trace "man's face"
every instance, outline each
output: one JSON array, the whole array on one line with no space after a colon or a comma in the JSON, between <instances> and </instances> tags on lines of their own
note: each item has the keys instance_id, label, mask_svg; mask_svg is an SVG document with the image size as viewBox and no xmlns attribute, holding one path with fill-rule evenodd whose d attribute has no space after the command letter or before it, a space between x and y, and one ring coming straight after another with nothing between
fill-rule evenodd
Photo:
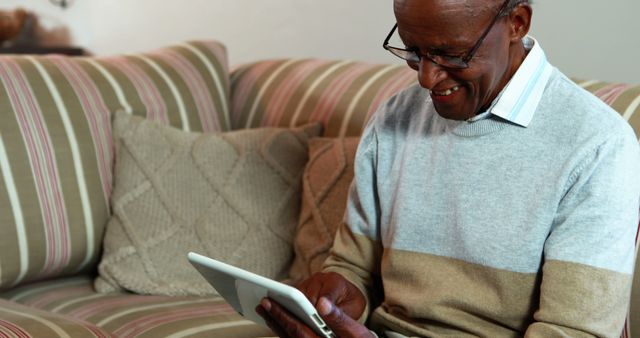
<instances>
[{"instance_id":1,"label":"man's face","mask_svg":"<svg viewBox=\"0 0 640 338\"><path fill-rule=\"evenodd\" d=\"M471 60L468 68L459 70L443 68L424 58L417 64L408 64L417 71L420 85L429 90L437 112L443 117L448 119L465 120L485 110L506 84L517 69L522 60L514 55L510 41L508 18L499 18ZM482 0L395 0L394 8L398 26L398 33L407 48L419 50L421 54L427 53L453 56L466 54L474 45L497 13L502 2Z\"/></svg>"}]
</instances>

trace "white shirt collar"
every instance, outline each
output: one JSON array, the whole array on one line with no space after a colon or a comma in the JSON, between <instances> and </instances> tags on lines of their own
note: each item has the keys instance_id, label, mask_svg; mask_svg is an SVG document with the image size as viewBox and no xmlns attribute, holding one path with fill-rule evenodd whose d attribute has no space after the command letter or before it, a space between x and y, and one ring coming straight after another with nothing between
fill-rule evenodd
<instances>
[{"instance_id":1,"label":"white shirt collar","mask_svg":"<svg viewBox=\"0 0 640 338\"><path fill-rule=\"evenodd\" d=\"M537 108L547 83L551 75L553 67L549 64L543 51L538 42L532 36L526 36L523 40L525 47L529 51L523 62L502 91L494 101L491 107L486 111L492 114L524 127L529 125ZM482 119L481 115L476 117Z\"/></svg>"}]
</instances>

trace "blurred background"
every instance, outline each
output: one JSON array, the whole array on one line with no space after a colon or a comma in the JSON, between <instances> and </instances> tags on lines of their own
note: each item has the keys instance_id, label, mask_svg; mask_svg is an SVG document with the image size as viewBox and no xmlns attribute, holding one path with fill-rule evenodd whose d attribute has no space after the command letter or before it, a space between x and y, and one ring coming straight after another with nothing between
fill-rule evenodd
<instances>
[{"instance_id":1,"label":"blurred background","mask_svg":"<svg viewBox=\"0 0 640 338\"><path fill-rule=\"evenodd\" d=\"M374 62L393 63L398 61L381 48L381 43L394 22L391 0L184 0L178 1L156 0L83 0L44 0L1 0L0 10L12 11L21 6L33 17L30 35L34 43L52 46L74 46L94 55L104 55L143 51L180 41L196 39L217 39L227 46L231 65L267 58L280 57L308 57L357 59ZM589 1L581 0L538 0L533 3L534 17L532 34L540 41L551 62L570 76L622 82L640 83L640 68L637 64L640 59L640 0Z\"/></svg>"}]
</instances>

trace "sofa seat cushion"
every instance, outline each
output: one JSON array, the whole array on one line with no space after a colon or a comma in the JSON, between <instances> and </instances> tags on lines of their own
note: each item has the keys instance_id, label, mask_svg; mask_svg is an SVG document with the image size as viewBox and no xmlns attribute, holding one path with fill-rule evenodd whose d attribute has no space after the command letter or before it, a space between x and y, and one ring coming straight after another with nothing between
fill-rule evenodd
<instances>
[{"instance_id":1,"label":"sofa seat cushion","mask_svg":"<svg viewBox=\"0 0 640 338\"><path fill-rule=\"evenodd\" d=\"M87 337L111 337L112 335L93 324L83 320L52 313L6 300L0 298L0 337L76 337L80 338Z\"/></svg>"},{"instance_id":2,"label":"sofa seat cushion","mask_svg":"<svg viewBox=\"0 0 640 338\"><path fill-rule=\"evenodd\" d=\"M1 308L6 304L12 305L8 309L20 306L11 302L22 304L23 308L37 308L51 313L49 317L67 316L69 322L82 323L91 323L114 336L121 337L225 337L260 337L273 335L269 330L242 318L221 297L181 297L136 295L128 293L112 294L99 294L93 289L93 276L77 276L25 285L0 295L4 300L0 301L0 318L5 318ZM37 337L49 337L47 334ZM0 333L2 326L0 319Z\"/></svg>"},{"instance_id":3,"label":"sofa seat cushion","mask_svg":"<svg viewBox=\"0 0 640 338\"><path fill-rule=\"evenodd\" d=\"M98 261L104 228L110 213L109 201L112 187L112 166L113 152L111 139L110 114L120 109L186 130L201 131L228 131L228 74L225 47L216 42L190 42L150 52L106 57L87 57L0 55L0 221L2 225L0 240L0 290L31 281L72 274L93 269Z\"/></svg>"}]
</instances>

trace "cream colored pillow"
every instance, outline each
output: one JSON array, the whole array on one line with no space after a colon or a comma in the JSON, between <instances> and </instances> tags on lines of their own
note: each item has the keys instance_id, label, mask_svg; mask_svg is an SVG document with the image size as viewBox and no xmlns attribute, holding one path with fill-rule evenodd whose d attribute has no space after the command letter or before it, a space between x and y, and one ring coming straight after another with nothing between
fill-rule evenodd
<instances>
[{"instance_id":1,"label":"cream colored pillow","mask_svg":"<svg viewBox=\"0 0 640 338\"><path fill-rule=\"evenodd\" d=\"M129 291L145 294L190 295L210 294L215 292L186 260L188 251L198 252L271 278L281 279L285 277L292 257L292 241L299 213L301 189L301 178L308 156L308 139L320 134L320 125L310 125L296 129L264 128L212 134L190 133L119 112L114 117L113 133L116 148L115 183L112 199L113 214L107 226L104 241L104 251L95 285L99 292Z\"/></svg>"}]
</instances>

